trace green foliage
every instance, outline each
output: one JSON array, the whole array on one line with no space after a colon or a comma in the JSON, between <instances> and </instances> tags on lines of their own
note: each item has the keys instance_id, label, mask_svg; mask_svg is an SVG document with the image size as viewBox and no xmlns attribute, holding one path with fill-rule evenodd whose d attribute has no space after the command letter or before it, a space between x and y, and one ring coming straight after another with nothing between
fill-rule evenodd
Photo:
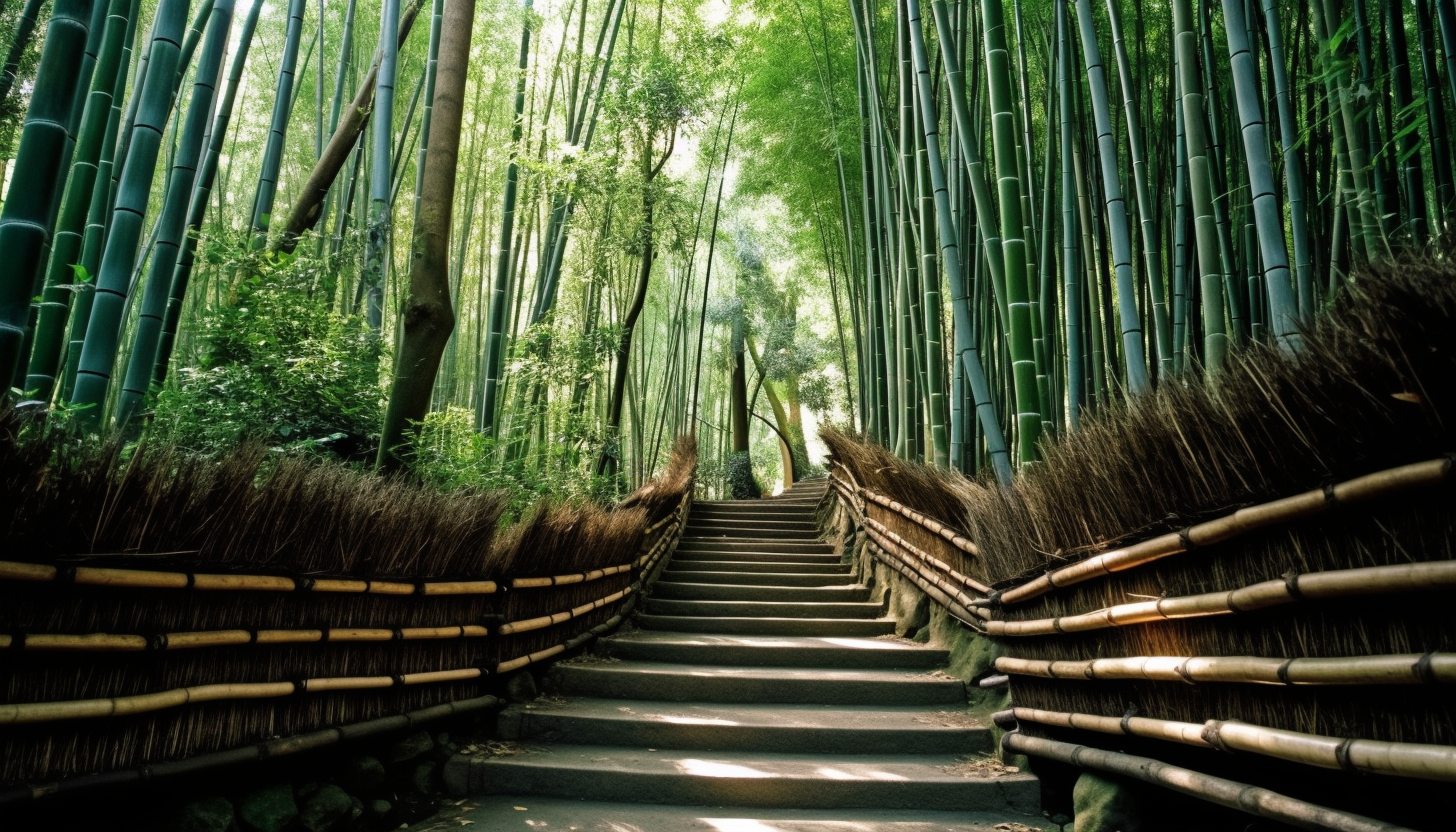
<instances>
[{"instance_id":1,"label":"green foliage","mask_svg":"<svg viewBox=\"0 0 1456 832\"><path fill-rule=\"evenodd\" d=\"M383 346L360 318L333 313L327 300L311 295L309 288L319 264L309 258L258 257L239 269L248 275L238 283L230 301L206 311L199 322L207 350L201 367L181 368L174 377L178 380L158 397L154 429L187 448L204 453L220 453L244 439L253 438L284 449L329 449L346 458L369 453L383 414L379 369Z\"/></svg>"},{"instance_id":2,"label":"green foliage","mask_svg":"<svg viewBox=\"0 0 1456 832\"><path fill-rule=\"evenodd\" d=\"M762 493L761 489L754 477L752 461L748 452L737 452L729 455L726 461L726 469L725 474L732 499L758 499Z\"/></svg>"}]
</instances>

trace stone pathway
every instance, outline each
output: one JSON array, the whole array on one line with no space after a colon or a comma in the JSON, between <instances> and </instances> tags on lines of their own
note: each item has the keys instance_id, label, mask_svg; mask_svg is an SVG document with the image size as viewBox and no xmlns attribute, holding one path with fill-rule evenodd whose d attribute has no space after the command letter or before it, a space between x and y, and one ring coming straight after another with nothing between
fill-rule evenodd
<instances>
[{"instance_id":1,"label":"stone pathway","mask_svg":"<svg viewBox=\"0 0 1456 832\"><path fill-rule=\"evenodd\" d=\"M552 672L558 696L508 708L500 715L500 735L508 741L491 756L458 756L447 765L445 780L454 793L470 797L455 824L490 830L579 830L583 832L982 832L1036 829L1040 785L1032 775L1004 771L990 759L991 733L967 713L964 683L940 672L947 652L894 637L894 623L828 545L818 541L813 510L826 491L823 480L801 484L777 498L695 504L682 540L633 628L602 640L595 653L556 665Z\"/></svg>"}]
</instances>

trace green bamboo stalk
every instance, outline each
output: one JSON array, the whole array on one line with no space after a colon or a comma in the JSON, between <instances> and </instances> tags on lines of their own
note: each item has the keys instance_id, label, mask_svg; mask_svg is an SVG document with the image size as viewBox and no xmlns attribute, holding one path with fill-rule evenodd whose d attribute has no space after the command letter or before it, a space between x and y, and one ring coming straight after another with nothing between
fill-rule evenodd
<instances>
[{"instance_id":1,"label":"green bamboo stalk","mask_svg":"<svg viewBox=\"0 0 1456 832\"><path fill-rule=\"evenodd\" d=\"M263 3L254 3L245 19L237 39L227 83L215 114L207 145L190 199L185 232L175 268L170 280L171 289L152 372L152 383L159 387L166 378L177 335L182 307L194 266L199 237L218 170L219 162L246 63Z\"/></svg>"},{"instance_id":2,"label":"green bamboo stalk","mask_svg":"<svg viewBox=\"0 0 1456 832\"><path fill-rule=\"evenodd\" d=\"M1147 155L1143 143L1143 132L1137 104L1136 83L1126 47L1118 0L1106 0L1124 106L1125 121L1129 142L1128 149L1133 168L1135 197L1140 225L1144 267L1151 300L1159 379L1168 381L1173 375L1173 340L1169 322L1169 310L1156 231L1157 211L1150 194Z\"/></svg>"},{"instance_id":3,"label":"green bamboo stalk","mask_svg":"<svg viewBox=\"0 0 1456 832\"><path fill-rule=\"evenodd\" d=\"M1103 188L1103 196L1117 287L1119 328L1121 332L1128 390L1134 395L1141 395L1151 391L1143 345L1141 318L1136 305L1137 291L1132 270L1132 255L1127 206L1122 193L1106 75L1092 18L1090 0L1076 0L1084 63L1089 82Z\"/></svg>"},{"instance_id":4,"label":"green bamboo stalk","mask_svg":"<svg viewBox=\"0 0 1456 832\"><path fill-rule=\"evenodd\" d=\"M414 195L412 228L420 223L420 211L423 194L427 153L431 128L441 36L441 27L444 15L444 0L433 0L430 32L427 51L424 94L425 104L422 116L418 151L416 159L416 178Z\"/></svg>"},{"instance_id":5,"label":"green bamboo stalk","mask_svg":"<svg viewBox=\"0 0 1456 832\"><path fill-rule=\"evenodd\" d=\"M365 288L364 313L370 331L377 333L382 329L383 287L386 269L386 250L391 224L391 145L393 138L393 116L398 57L399 0L384 0L378 48L381 54L375 92L371 129L371 160L369 213L362 284Z\"/></svg>"},{"instance_id":6,"label":"green bamboo stalk","mask_svg":"<svg viewBox=\"0 0 1456 832\"><path fill-rule=\"evenodd\" d=\"M1279 15L1275 0L1262 0L1269 47L1270 70L1275 90L1275 102L1278 114L1286 192L1286 204L1290 217L1290 227L1294 254L1298 309L1301 322L1307 324L1312 321L1314 307L1313 248L1306 209L1300 134L1295 120Z\"/></svg>"},{"instance_id":7,"label":"green bamboo stalk","mask_svg":"<svg viewBox=\"0 0 1456 832\"><path fill-rule=\"evenodd\" d=\"M83 97L83 64L95 0L58 0L47 28L46 39L28 111L24 122L8 197L0 214L0 257L7 267L0 279L0 378L9 383L26 356L22 355L33 297L44 266L56 213L55 208L65 177L70 123L78 101Z\"/></svg>"},{"instance_id":8,"label":"green bamboo stalk","mask_svg":"<svg viewBox=\"0 0 1456 832\"><path fill-rule=\"evenodd\" d=\"M174 95L178 94L185 77L193 56L211 17L212 11L216 0L202 0L187 31L182 47L181 54L175 75L174 88Z\"/></svg>"},{"instance_id":9,"label":"green bamboo stalk","mask_svg":"<svg viewBox=\"0 0 1456 832\"><path fill-rule=\"evenodd\" d=\"M156 13L149 47L150 63L143 87L136 94L141 98L123 166L123 172L96 284L95 295L70 403L83 408L83 417L94 426L99 426L117 352L120 329L150 196L151 183L159 155L162 136L171 111L174 74L180 58L180 42L187 19L187 0L161 0Z\"/></svg>"},{"instance_id":10,"label":"green bamboo stalk","mask_svg":"<svg viewBox=\"0 0 1456 832\"><path fill-rule=\"evenodd\" d=\"M115 191L112 185L112 171L122 117L122 99L127 88L128 74L140 13L140 0L131 0L128 12L128 23L123 40L120 64L114 78L111 101L83 234L80 262L81 273L93 278L98 272L104 247L108 219L113 208ZM73 389L80 356L94 298L95 282L91 279L74 301L66 353L66 364L60 399L69 402Z\"/></svg>"},{"instance_id":11,"label":"green bamboo stalk","mask_svg":"<svg viewBox=\"0 0 1456 832\"><path fill-rule=\"evenodd\" d=\"M1281 345L1291 349L1299 345L1299 311L1291 287L1282 211L1279 205L1268 150L1269 146L1263 118L1259 85L1254 73L1254 59L1248 40L1243 0L1223 0L1225 27L1244 149L1244 161L1250 187L1255 222L1257 226L1260 259L1262 263L1273 332Z\"/></svg>"},{"instance_id":12,"label":"green bamboo stalk","mask_svg":"<svg viewBox=\"0 0 1456 832\"><path fill-rule=\"evenodd\" d=\"M973 347L970 298L959 253L959 230L955 227L944 170L942 166L939 136L939 117L936 111L928 61L917 0L903 0L906 9L916 74L916 89L921 105L921 124L932 186L942 267L946 272L955 330L953 353L973 383L972 392L998 480L1005 486L1010 486L1012 473L1008 450L997 419L978 352ZM964 448L947 446L943 453L937 440L936 464L945 465L952 459L960 459ZM937 291L934 308L927 297L927 330L933 316L936 329L941 315ZM942 387L944 370L933 364L934 393ZM941 346L935 343L935 354L937 363ZM937 417L943 422L945 415L941 412ZM939 275L930 275L937 283Z\"/></svg>"},{"instance_id":13,"label":"green bamboo stalk","mask_svg":"<svg viewBox=\"0 0 1456 832\"><path fill-rule=\"evenodd\" d=\"M278 181L292 101L293 86L307 0L289 0L287 26L285 31L284 46L274 92L274 103L269 133L265 148L251 213L252 248L261 249L266 243L277 192Z\"/></svg>"},{"instance_id":14,"label":"green bamboo stalk","mask_svg":"<svg viewBox=\"0 0 1456 832\"><path fill-rule=\"evenodd\" d=\"M1444 233L1449 227L1456 208L1456 178L1453 174L1451 158L1451 143L1448 135L1443 97L1439 83L1431 16L1426 0L1417 0L1416 7L1424 83L1427 128L1430 138L1431 153L1436 190L1437 228Z\"/></svg>"},{"instance_id":15,"label":"green bamboo stalk","mask_svg":"<svg viewBox=\"0 0 1456 832\"><path fill-rule=\"evenodd\" d=\"M1382 4L1386 27L1396 119L1392 126L1399 138L1399 180L1404 199L1412 239L1417 247L1424 246L1429 236L1429 225L1419 136L1414 125L1407 125L1414 99L1403 10L1397 4ZM1446 30L1444 16L1442 22L1443 37Z\"/></svg>"},{"instance_id":16,"label":"green bamboo stalk","mask_svg":"<svg viewBox=\"0 0 1456 832\"><path fill-rule=\"evenodd\" d=\"M20 63L26 50L30 47L35 29L45 0L27 0L19 15L16 29L12 38L5 62L0 68L0 108L4 105L16 81Z\"/></svg>"},{"instance_id":17,"label":"green bamboo stalk","mask_svg":"<svg viewBox=\"0 0 1456 832\"><path fill-rule=\"evenodd\" d=\"M141 406L154 375L164 321L173 292L174 274L186 236L188 216L203 152L203 139L212 113L218 77L224 56L233 15L234 0L217 0L211 4L211 14L193 82L193 88L173 165L169 173L150 267L135 328L127 372L124 378L116 416L118 426L125 425Z\"/></svg>"},{"instance_id":18,"label":"green bamboo stalk","mask_svg":"<svg viewBox=\"0 0 1456 832\"><path fill-rule=\"evenodd\" d=\"M1346 161L1344 165L1353 198L1354 209L1350 217L1350 240L1358 257L1372 257L1383 247L1374 196L1369 180L1369 162L1366 154L1352 93L1345 81L1346 66L1343 58L1336 54L1330 40L1332 18L1327 0L1316 0L1310 6L1324 71L1326 91L1332 110L1332 131L1337 151Z\"/></svg>"},{"instance_id":19,"label":"green bamboo stalk","mask_svg":"<svg viewBox=\"0 0 1456 832\"><path fill-rule=\"evenodd\" d=\"M79 264L86 221L95 187L113 105L112 97L117 84L125 39L131 25L128 16L134 0L110 0L92 84L86 98L71 169L54 236L24 387L39 399L49 401L53 392L65 337L65 327L75 289L76 268Z\"/></svg>"},{"instance_id":20,"label":"green bamboo stalk","mask_svg":"<svg viewBox=\"0 0 1456 832\"><path fill-rule=\"evenodd\" d=\"M1190 0L1173 0L1174 35L1187 156L1187 166L1201 288L1201 303L1204 340L1203 360L1208 373L1215 376L1222 367L1228 351L1228 339L1224 318L1225 304L1221 256L1213 203L1212 162L1208 154L1202 84L1198 71L1198 46Z\"/></svg>"},{"instance_id":21,"label":"green bamboo stalk","mask_svg":"<svg viewBox=\"0 0 1456 832\"><path fill-rule=\"evenodd\" d=\"M522 31L518 56L518 70L511 138L511 160L507 168L495 275L491 292L489 324L483 370L484 381L480 406L476 416L476 427L481 433L493 434L496 429L496 404L504 362L505 336L505 320L511 261L511 246L515 219L519 174L519 155L524 126L525 92L530 46L532 0L525 0Z\"/></svg>"},{"instance_id":22,"label":"green bamboo stalk","mask_svg":"<svg viewBox=\"0 0 1456 832\"><path fill-rule=\"evenodd\" d=\"M998 188L1003 251L1005 255L1009 348L1016 407L1018 458L1023 465L1037 460L1041 421L1040 406L1032 341L1032 328L1026 248L1021 210L1021 188L1015 138L1015 122L1011 107L1011 72L1001 0L984 0L982 11L994 158Z\"/></svg>"},{"instance_id":23,"label":"green bamboo stalk","mask_svg":"<svg viewBox=\"0 0 1456 832\"><path fill-rule=\"evenodd\" d=\"M1079 220L1076 201L1076 173L1074 167L1073 121L1072 108L1071 44L1066 3L1057 2L1055 10L1056 40L1058 59L1057 81L1059 89L1059 137L1061 164L1062 230L1062 269L1064 289L1064 320L1067 355L1067 392L1068 424L1075 431L1080 425L1083 407L1086 401L1083 353L1081 269L1078 248Z\"/></svg>"}]
</instances>

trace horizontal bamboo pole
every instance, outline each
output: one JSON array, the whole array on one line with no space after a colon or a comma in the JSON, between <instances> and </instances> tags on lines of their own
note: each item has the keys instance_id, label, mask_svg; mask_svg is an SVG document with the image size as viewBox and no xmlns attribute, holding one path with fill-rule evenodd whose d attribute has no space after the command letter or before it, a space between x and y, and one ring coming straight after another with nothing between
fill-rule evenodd
<instances>
[{"instance_id":1,"label":"horizontal bamboo pole","mask_svg":"<svg viewBox=\"0 0 1456 832\"><path fill-rule=\"evenodd\" d=\"M1277 658L1246 656L1218 657L1182 657L1168 656L1109 658L1079 661L1045 661L1002 656L995 661L995 668L1002 673L1057 679L1086 680L1139 680L1196 683L1212 682L1287 685L1391 685L1456 684L1456 653L1431 653L1328 658Z\"/></svg>"},{"instance_id":2,"label":"horizontal bamboo pole","mask_svg":"<svg viewBox=\"0 0 1456 832\"><path fill-rule=\"evenodd\" d=\"M1456 746L1328 737L1231 721L1210 720L1201 724L1137 717L1106 717L1013 707L1015 718L1029 722L1115 734L1133 735L1229 751L1241 751L1312 766L1363 773L1392 775L1406 778L1456 782Z\"/></svg>"},{"instance_id":3,"label":"horizontal bamboo pole","mask_svg":"<svg viewBox=\"0 0 1456 832\"><path fill-rule=\"evenodd\" d=\"M951 527L941 522L886 496L867 488L858 489L863 497L885 508L895 512L942 538L966 554L979 558L981 554L979 549L974 543Z\"/></svg>"},{"instance_id":4,"label":"horizontal bamboo pole","mask_svg":"<svg viewBox=\"0 0 1456 832\"><path fill-rule=\"evenodd\" d=\"M1249 612L1303 601L1435 591L1456 591L1456 561L1430 562L1295 574L1280 579L1261 582L1237 589L1118 605L1078 615L1016 621L989 620L985 626L989 635L1010 637L1052 635L1172 620Z\"/></svg>"},{"instance_id":5,"label":"horizontal bamboo pole","mask_svg":"<svg viewBox=\"0 0 1456 832\"><path fill-rule=\"evenodd\" d=\"M83 775L65 780L31 784L0 790L0 807L85 792L100 787L115 787L156 781L180 775L188 775L229 765L293 755L339 743L378 735L424 724L444 717L475 712L502 704L494 695L454 701L409 712L293 736L278 738L238 748L202 754L178 760L151 764L125 770Z\"/></svg>"},{"instance_id":6,"label":"horizontal bamboo pole","mask_svg":"<svg viewBox=\"0 0 1456 832\"><path fill-rule=\"evenodd\" d=\"M1269 790L1163 763L1154 759L1035 737L1013 732L1003 736L1002 746L1007 751L1055 760L1072 765L1124 776L1247 813L1304 828L1334 832L1417 832L1408 828L1298 800Z\"/></svg>"},{"instance_id":7,"label":"horizontal bamboo pole","mask_svg":"<svg viewBox=\"0 0 1456 832\"><path fill-rule=\"evenodd\" d=\"M632 563L627 563L602 569L598 569L587 572L564 575L527 578L515 578L511 580L510 585L512 589L537 588L594 581L600 578L628 571L632 568Z\"/></svg>"},{"instance_id":8,"label":"horizontal bamboo pole","mask_svg":"<svg viewBox=\"0 0 1456 832\"><path fill-rule=\"evenodd\" d=\"M296 578L285 576L202 573L93 567L78 567L68 571L54 566L12 561L0 561L0 580L43 582L69 582L79 585L127 588L168 589L190 589L206 591L251 591L336 593L386 595L466 595L494 593L499 589L495 581L445 581L416 583L384 580Z\"/></svg>"},{"instance_id":9,"label":"horizontal bamboo pole","mask_svg":"<svg viewBox=\"0 0 1456 832\"><path fill-rule=\"evenodd\" d=\"M865 525L891 540L899 547L945 574L953 580L980 593L990 594L990 587L957 571L948 564L910 543L886 526L870 517L866 516L864 520Z\"/></svg>"},{"instance_id":10,"label":"horizontal bamboo pole","mask_svg":"<svg viewBox=\"0 0 1456 832\"><path fill-rule=\"evenodd\" d=\"M135 634L0 634L0 649L16 649L28 651L132 652L150 650L172 650L256 644L277 644L339 642L379 642L397 640L451 639L488 636L488 628L480 625L459 625L446 627L285 629L194 631L167 633L149 637Z\"/></svg>"},{"instance_id":11,"label":"horizontal bamboo pole","mask_svg":"<svg viewBox=\"0 0 1456 832\"><path fill-rule=\"evenodd\" d=\"M921 589L932 600L944 608L953 616L968 626L980 632L979 626L975 622L975 615L958 601L944 588L935 584L902 558L890 553L871 540L867 542L869 551L884 563L900 573Z\"/></svg>"},{"instance_id":12,"label":"horizontal bamboo pole","mask_svg":"<svg viewBox=\"0 0 1456 832\"><path fill-rule=\"evenodd\" d=\"M932 570L926 568L926 564L901 551L892 541L883 538L873 528L865 527L866 534L875 548L902 561L906 567L914 571L920 579L933 585L955 605L977 619L986 619L986 613L973 606L974 600L963 592L959 587L951 585L939 574Z\"/></svg>"},{"instance_id":13,"label":"horizontal bamboo pole","mask_svg":"<svg viewBox=\"0 0 1456 832\"><path fill-rule=\"evenodd\" d=\"M586 603L571 610L562 611L550 615L510 622L502 625L498 630L499 635L509 635L543 628L567 621L620 599L633 591L633 587L629 586L617 592L591 602Z\"/></svg>"},{"instance_id":14,"label":"horizontal bamboo pole","mask_svg":"<svg viewBox=\"0 0 1456 832\"><path fill-rule=\"evenodd\" d=\"M1343 506L1444 483L1449 479L1452 461L1446 457L1384 470L1319 489L1238 510L1228 515L1120 549L1115 549L1053 571L1001 593L999 600L1002 605L1021 603L1056 589L1140 566L1194 549L1211 545L1270 526L1313 517Z\"/></svg>"},{"instance_id":15,"label":"horizontal bamboo pole","mask_svg":"<svg viewBox=\"0 0 1456 832\"><path fill-rule=\"evenodd\" d=\"M301 693L373 689L479 678L487 674L485 670L473 667L393 676L357 677L325 677L293 681L254 683L232 683L200 685L132 696L55 702L0 704L0 724L22 724L137 714L173 708L192 703L226 700L275 698Z\"/></svg>"}]
</instances>

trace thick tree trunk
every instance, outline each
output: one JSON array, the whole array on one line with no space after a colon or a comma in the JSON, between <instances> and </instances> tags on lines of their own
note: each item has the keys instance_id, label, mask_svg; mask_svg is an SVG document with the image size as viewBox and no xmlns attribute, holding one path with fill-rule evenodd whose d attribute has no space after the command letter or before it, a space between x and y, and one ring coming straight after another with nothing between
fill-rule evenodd
<instances>
[{"instance_id":1,"label":"thick tree trunk","mask_svg":"<svg viewBox=\"0 0 1456 832\"><path fill-rule=\"evenodd\" d=\"M428 410L436 373L455 322L449 283L450 235L475 0L449 0L445 13L422 190L420 196L419 219L415 229L409 293L403 316L403 332L382 433L377 465L390 471L402 467L411 424L423 420Z\"/></svg>"}]
</instances>

